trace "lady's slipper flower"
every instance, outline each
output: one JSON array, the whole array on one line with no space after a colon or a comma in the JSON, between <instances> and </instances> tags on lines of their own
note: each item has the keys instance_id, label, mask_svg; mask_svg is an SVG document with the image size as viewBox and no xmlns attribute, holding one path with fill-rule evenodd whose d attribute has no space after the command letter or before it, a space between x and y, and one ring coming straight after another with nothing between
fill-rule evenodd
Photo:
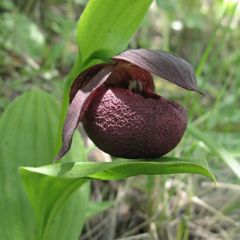
<instances>
[{"instance_id":1,"label":"lady's slipper flower","mask_svg":"<svg viewBox=\"0 0 240 240\"><path fill-rule=\"evenodd\" d=\"M113 63L99 64L91 67L80 74L73 83L70 94L70 105L63 131L63 145L56 159L58 159L65 155L70 148L73 134L79 122L82 122L84 128L90 139L102 150L113 156L127 158L153 158L162 156L172 150L180 141L185 131L187 124L187 117L186 110L176 102L168 100L158 95L154 91L154 83L151 74L154 74L188 90L200 92L197 88L196 80L193 69L189 63L182 59L163 51L155 51L143 49L136 50L128 50L117 56L113 57Z\"/></svg>"}]
</instances>

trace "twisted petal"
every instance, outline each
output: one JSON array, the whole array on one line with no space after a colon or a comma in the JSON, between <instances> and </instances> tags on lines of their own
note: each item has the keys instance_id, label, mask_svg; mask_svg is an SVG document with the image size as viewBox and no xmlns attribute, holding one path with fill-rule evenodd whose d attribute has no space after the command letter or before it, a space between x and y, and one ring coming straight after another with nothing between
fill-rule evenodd
<instances>
[{"instance_id":1,"label":"twisted petal","mask_svg":"<svg viewBox=\"0 0 240 240\"><path fill-rule=\"evenodd\" d=\"M90 81L80 89L76 92L75 96L74 96L68 111L66 120L65 120L62 137L62 147L59 152L56 158L56 160L58 160L65 155L67 151L69 151L71 145L72 139L74 132L90 101L93 96L93 94L97 89L100 86L107 80L113 69L113 65L108 65L104 67L99 71L98 71L96 75L92 77Z\"/></svg>"}]
</instances>

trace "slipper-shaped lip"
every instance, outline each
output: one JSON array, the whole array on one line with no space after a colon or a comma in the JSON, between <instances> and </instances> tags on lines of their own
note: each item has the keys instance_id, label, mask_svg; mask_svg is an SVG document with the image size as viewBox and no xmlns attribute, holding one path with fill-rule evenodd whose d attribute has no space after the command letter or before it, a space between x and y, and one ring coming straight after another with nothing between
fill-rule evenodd
<instances>
[{"instance_id":1,"label":"slipper-shaped lip","mask_svg":"<svg viewBox=\"0 0 240 240\"><path fill-rule=\"evenodd\" d=\"M82 120L84 128L88 136L95 144L99 148L112 156L131 159L140 159L157 158L171 151L180 141L185 131L187 124L187 114L185 109L177 103L155 94L154 96L143 96L128 89L108 86L103 86L97 90L94 99L85 114Z\"/></svg>"}]
</instances>

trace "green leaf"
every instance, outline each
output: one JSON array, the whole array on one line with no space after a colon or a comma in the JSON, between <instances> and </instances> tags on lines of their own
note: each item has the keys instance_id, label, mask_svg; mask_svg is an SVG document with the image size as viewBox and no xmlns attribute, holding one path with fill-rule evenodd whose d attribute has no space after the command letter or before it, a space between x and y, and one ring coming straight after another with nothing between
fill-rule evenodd
<instances>
[{"instance_id":1,"label":"green leaf","mask_svg":"<svg viewBox=\"0 0 240 240\"><path fill-rule=\"evenodd\" d=\"M213 174L209 171L206 160L198 161L190 159L184 159L164 157L164 158L146 161L127 160L119 159L110 163L88 162L82 162L60 163L36 168L32 167L21 167L20 171L24 184L35 210L38 223L41 228L45 228L60 205L80 186L81 186L90 179L107 180L116 180L139 175L173 174L176 173L194 173L201 174L215 181ZM47 195L49 200L47 200L43 197Z\"/></svg>"},{"instance_id":2,"label":"green leaf","mask_svg":"<svg viewBox=\"0 0 240 240\"><path fill-rule=\"evenodd\" d=\"M85 62L91 55L95 55L95 58L105 58L110 57L124 50L127 46L130 40L140 24L148 9L152 1L153 0L133 0L135 1L123 0L119 1L113 0L106 0L102 1L98 0L90 0L79 21L77 28L77 43L79 47L82 62Z\"/></svg>"},{"instance_id":3,"label":"green leaf","mask_svg":"<svg viewBox=\"0 0 240 240\"><path fill-rule=\"evenodd\" d=\"M38 167L37 168L31 167L21 167L21 171L22 175L26 176L31 175L41 175L49 177L54 177L58 179L75 180L83 179L84 180L90 179L107 180L117 180L129 177L140 175L156 175L165 174L188 173L195 173L200 174L214 180L214 176L213 175L208 168L207 162L204 160L199 160L178 158L168 157L162 157L158 159L144 160L136 160L118 159L113 161L109 163L103 162L104 163L94 162L77 162L61 163Z\"/></svg>"},{"instance_id":4,"label":"green leaf","mask_svg":"<svg viewBox=\"0 0 240 240\"><path fill-rule=\"evenodd\" d=\"M215 154L235 173L238 178L240 178L240 163L234 157L234 156L223 147L220 145L213 139L208 135L201 132L195 127L193 125L189 124L187 129L189 133L204 143L205 143L208 148Z\"/></svg>"},{"instance_id":5,"label":"green leaf","mask_svg":"<svg viewBox=\"0 0 240 240\"><path fill-rule=\"evenodd\" d=\"M43 239L39 237L42 233L40 232L42 228L34 222L34 214L28 200L23 188L18 171L19 166L23 165L36 166L50 164L54 158L55 154L54 149L57 139L57 128L59 113L59 106L53 97L43 91L37 90L33 90L19 97L12 103L9 106L3 114L0 120L0 188L1 192L0 197L0 211L1 215L0 222L0 239L13 239L22 240ZM86 187L76 191L65 206L59 205L52 222L48 224L48 229L44 232L49 234L48 240L57 239L77 239L82 224L85 219L84 215L88 201L89 189L86 184ZM84 149L82 141L78 134L76 135L73 142L74 146L64 160L69 161L79 158L79 153L81 150L84 161ZM46 202L50 201L47 195L42 195L41 198ZM29 179L29 188L34 187L31 183L31 179ZM37 213L42 214L40 207ZM62 195L68 194L63 191ZM47 186L50 190L53 187Z\"/></svg>"}]
</instances>

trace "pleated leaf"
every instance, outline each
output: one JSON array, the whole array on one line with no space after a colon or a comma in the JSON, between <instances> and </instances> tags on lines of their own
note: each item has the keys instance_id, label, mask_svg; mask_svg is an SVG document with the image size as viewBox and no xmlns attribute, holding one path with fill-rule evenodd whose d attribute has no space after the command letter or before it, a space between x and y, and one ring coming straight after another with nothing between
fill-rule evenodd
<instances>
[{"instance_id":1,"label":"pleated leaf","mask_svg":"<svg viewBox=\"0 0 240 240\"><path fill-rule=\"evenodd\" d=\"M35 167L52 163L55 155L55 146L57 138L59 107L55 99L45 92L38 90L33 90L17 98L6 110L3 114L0 120L0 210L1 217L0 220L0 239L15 239L19 240L46 239L50 240L57 239L63 240L68 239L78 239L81 227L85 219L84 214L88 205L88 198L89 190L87 185L80 190L74 189L76 193L69 198L66 206L63 201L54 210L54 214L51 215L51 222L41 224L33 220L42 217L43 219L41 206L39 204L33 211L23 187L18 171L19 166L33 166ZM79 159L79 152L81 152L81 161L85 160L85 156L83 144L79 135L75 135L72 148L68 155L64 158L64 161ZM36 201L44 201L48 206L50 200L47 195L43 195ZM54 193L56 186L49 186L48 189ZM62 195L68 195L69 188L62 191ZM30 179L29 188L35 188ZM58 184L61 185L61 180Z\"/></svg>"}]
</instances>

